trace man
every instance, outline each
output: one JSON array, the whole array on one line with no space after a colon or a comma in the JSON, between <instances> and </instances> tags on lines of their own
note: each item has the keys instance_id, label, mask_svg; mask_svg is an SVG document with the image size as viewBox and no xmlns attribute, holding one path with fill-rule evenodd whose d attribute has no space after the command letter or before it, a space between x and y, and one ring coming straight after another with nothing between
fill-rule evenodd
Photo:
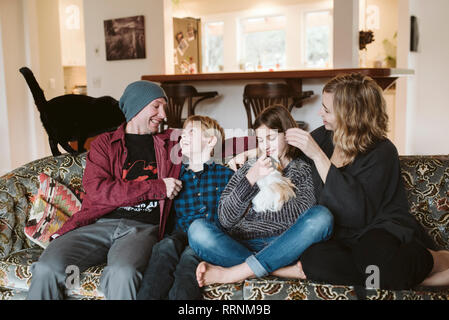
<instances>
[{"instance_id":1,"label":"man","mask_svg":"<svg viewBox=\"0 0 449 320\"><path fill-rule=\"evenodd\" d=\"M152 246L163 237L168 215L174 198L182 188L182 182L176 179L179 175L181 164L174 164L170 159L171 150L177 142L170 139L172 129L158 134L158 128L165 117L166 97L164 91L157 85L148 81L136 81L128 86L120 99L119 105L127 120L116 131L100 135L92 144L86 160L83 183L86 194L80 211L74 215L52 236L53 240L40 257L39 261L31 266L32 278L27 299L63 299L66 286L66 267L77 268L80 273L92 266L107 263L100 280L100 287L107 299L135 299L142 278L142 274L151 255Z\"/></svg>"}]
</instances>

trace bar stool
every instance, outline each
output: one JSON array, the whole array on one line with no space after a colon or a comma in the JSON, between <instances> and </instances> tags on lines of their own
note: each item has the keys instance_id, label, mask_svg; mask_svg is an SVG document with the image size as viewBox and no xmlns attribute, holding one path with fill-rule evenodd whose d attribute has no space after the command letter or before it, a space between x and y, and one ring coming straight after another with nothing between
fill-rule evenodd
<instances>
[{"instance_id":1,"label":"bar stool","mask_svg":"<svg viewBox=\"0 0 449 320\"><path fill-rule=\"evenodd\" d=\"M252 114L253 112L255 118L266 108L275 104L280 104L286 107L291 112L294 107L301 107L303 101L313 95L313 91L294 92L287 84L281 83L273 83L270 82L266 83L247 84L244 89L243 100L247 115L248 121L248 128L253 128ZM302 121L296 121L299 127L306 128L307 124ZM292 102L289 104L290 99Z\"/></svg>"},{"instance_id":2,"label":"bar stool","mask_svg":"<svg viewBox=\"0 0 449 320\"><path fill-rule=\"evenodd\" d=\"M167 120L166 124L171 128L182 128L183 122L186 120L181 118L184 105L187 99L187 116L194 115L196 106L203 100L213 98L217 96L218 92L214 91L206 92L198 92L194 86L176 83L165 83L161 85L168 98L167 109L166 108Z\"/></svg>"}]
</instances>

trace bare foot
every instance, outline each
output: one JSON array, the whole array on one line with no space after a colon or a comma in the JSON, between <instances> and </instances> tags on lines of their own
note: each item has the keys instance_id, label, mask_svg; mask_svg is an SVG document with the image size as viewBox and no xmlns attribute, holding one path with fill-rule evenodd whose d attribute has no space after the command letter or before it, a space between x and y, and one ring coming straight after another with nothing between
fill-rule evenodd
<instances>
[{"instance_id":1,"label":"bare foot","mask_svg":"<svg viewBox=\"0 0 449 320\"><path fill-rule=\"evenodd\" d=\"M200 263L197 267L196 272L196 276L199 287L203 287L204 285L204 274L206 271L207 267L207 263L203 261L204 262L200 262Z\"/></svg>"},{"instance_id":2,"label":"bare foot","mask_svg":"<svg viewBox=\"0 0 449 320\"><path fill-rule=\"evenodd\" d=\"M275 276L284 278L301 279L306 279L306 276L302 268L302 264L299 260L296 264L278 269L271 273L271 274Z\"/></svg>"},{"instance_id":3,"label":"bare foot","mask_svg":"<svg viewBox=\"0 0 449 320\"><path fill-rule=\"evenodd\" d=\"M434 264L431 274L438 273L446 270L449 269L449 251L445 250L434 251L429 249L428 249L432 255L433 256Z\"/></svg>"},{"instance_id":4,"label":"bare foot","mask_svg":"<svg viewBox=\"0 0 449 320\"><path fill-rule=\"evenodd\" d=\"M218 283L233 283L242 281L254 275L252 271L246 263L235 266L229 268L213 265L204 261L197 266L196 273L197 280L199 287L207 286L208 285Z\"/></svg>"},{"instance_id":5,"label":"bare foot","mask_svg":"<svg viewBox=\"0 0 449 320\"><path fill-rule=\"evenodd\" d=\"M442 260L446 261L445 262L446 269L449 269L449 251L447 250L441 250L437 252L440 253Z\"/></svg>"},{"instance_id":6,"label":"bare foot","mask_svg":"<svg viewBox=\"0 0 449 320\"><path fill-rule=\"evenodd\" d=\"M449 268L445 270L440 272L437 272L432 274L421 283L421 285L426 286L449 286Z\"/></svg>"},{"instance_id":7,"label":"bare foot","mask_svg":"<svg viewBox=\"0 0 449 320\"><path fill-rule=\"evenodd\" d=\"M427 278L420 285L427 286L449 286L449 251L443 250L435 251L428 249L433 256L434 264L433 268L431 272Z\"/></svg>"}]
</instances>

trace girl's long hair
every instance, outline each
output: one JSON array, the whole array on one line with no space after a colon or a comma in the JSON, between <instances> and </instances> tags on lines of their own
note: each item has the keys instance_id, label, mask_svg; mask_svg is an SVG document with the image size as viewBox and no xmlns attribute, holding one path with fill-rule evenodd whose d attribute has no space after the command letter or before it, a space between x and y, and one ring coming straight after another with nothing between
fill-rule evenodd
<instances>
[{"instance_id":1,"label":"girl's long hair","mask_svg":"<svg viewBox=\"0 0 449 320\"><path fill-rule=\"evenodd\" d=\"M275 104L263 110L261 114L257 117L252 128L256 129L263 125L271 129L276 129L280 133L285 133L289 129L298 127L296 122L293 118L288 110L285 106L279 104ZM290 159L295 159L299 157L301 153L299 149L288 144L285 152L285 156Z\"/></svg>"},{"instance_id":2,"label":"girl's long hair","mask_svg":"<svg viewBox=\"0 0 449 320\"><path fill-rule=\"evenodd\" d=\"M363 153L370 149L376 142L386 139L388 128L388 116L386 112L386 104L382 90L372 78L356 73L336 76L323 87L323 92L333 94L333 107L336 118L336 128L333 134L333 143L343 151L347 163L352 162L359 153Z\"/></svg>"}]
</instances>

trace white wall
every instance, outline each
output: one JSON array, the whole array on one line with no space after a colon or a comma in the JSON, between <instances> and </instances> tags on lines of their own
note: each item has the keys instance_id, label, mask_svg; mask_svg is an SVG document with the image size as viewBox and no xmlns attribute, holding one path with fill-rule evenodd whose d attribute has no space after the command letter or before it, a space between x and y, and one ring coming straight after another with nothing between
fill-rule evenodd
<instances>
[{"instance_id":1,"label":"white wall","mask_svg":"<svg viewBox=\"0 0 449 320\"><path fill-rule=\"evenodd\" d=\"M62 64L64 66L85 66L85 34L84 25L83 4L83 0L59 0L59 15L60 33Z\"/></svg>"},{"instance_id":2,"label":"white wall","mask_svg":"<svg viewBox=\"0 0 449 320\"><path fill-rule=\"evenodd\" d=\"M359 24L359 0L334 0L333 21L334 22L333 37L333 68L353 68L359 66L358 34Z\"/></svg>"},{"instance_id":3,"label":"white wall","mask_svg":"<svg viewBox=\"0 0 449 320\"><path fill-rule=\"evenodd\" d=\"M20 67L27 66L32 70L45 93L47 100L64 93L63 86L62 68L60 64L60 53L58 13L58 0L24 0L18 1L0 0L1 45L3 65L0 71L0 88L3 92L0 96L0 106L1 110L0 131L2 135L0 142L0 150L2 150L2 159L0 163L0 174L31 161L51 154L48 145L47 136L41 122L29 89L23 77L19 72ZM49 79L54 79L54 88L49 87Z\"/></svg>"},{"instance_id":4,"label":"white wall","mask_svg":"<svg viewBox=\"0 0 449 320\"><path fill-rule=\"evenodd\" d=\"M11 169L11 160L9 152L10 148L8 112L7 108L6 85L5 73L3 72L4 68L3 50L2 31L2 18L0 14L0 149L5 151L3 155L0 158L0 176L7 172Z\"/></svg>"},{"instance_id":5,"label":"white wall","mask_svg":"<svg viewBox=\"0 0 449 320\"><path fill-rule=\"evenodd\" d=\"M174 45L166 45L164 40L173 41L173 36L165 37L167 30L172 30L171 9L171 0L94 0L84 0L84 13L86 48L86 62L88 95L96 97L106 95L119 99L127 85L132 82L140 79L142 75L166 73L166 56L173 56L172 51L167 53ZM104 20L127 17L145 15L145 33L146 59L141 59L110 61L106 61L104 26ZM166 22L168 15L171 19Z\"/></svg>"},{"instance_id":6,"label":"white wall","mask_svg":"<svg viewBox=\"0 0 449 320\"><path fill-rule=\"evenodd\" d=\"M59 0L22 0L24 12L24 20L25 32L24 36L26 59L25 65L31 69L44 93L47 100L64 94L64 80L62 64L59 22ZM28 125L30 129L30 135L27 139L29 146L29 153L24 163L47 156L51 155L48 140L48 136L41 122L39 113L30 92L28 86L26 86L26 94L28 98L28 112L29 116Z\"/></svg>"},{"instance_id":7,"label":"white wall","mask_svg":"<svg viewBox=\"0 0 449 320\"><path fill-rule=\"evenodd\" d=\"M38 81L45 94L47 101L57 96L65 94L64 85L64 80L61 49L59 13L59 0L36 0L39 45L38 43L39 55L39 66Z\"/></svg>"},{"instance_id":8,"label":"white wall","mask_svg":"<svg viewBox=\"0 0 449 320\"><path fill-rule=\"evenodd\" d=\"M406 150L410 150L407 146L408 141L407 140L407 125L410 121L409 117L416 104L416 100L413 96L415 89L411 87L414 77L414 76L399 78L396 83L396 95L395 118L395 138L394 140L400 154L407 154ZM398 0L398 31L397 64L398 68L407 68L415 70L415 65L411 63L409 58L410 38L410 25L409 0Z\"/></svg>"},{"instance_id":9,"label":"white wall","mask_svg":"<svg viewBox=\"0 0 449 320\"><path fill-rule=\"evenodd\" d=\"M415 69L415 76L409 79L407 106L407 141L406 154L449 154L449 104L447 95L449 88L448 76L449 72L449 33L449 21L446 16L449 11L449 0L432 0L431 5L428 1L416 0L410 0L409 13L418 17L419 35L419 52L409 52L408 64Z\"/></svg>"},{"instance_id":10,"label":"white wall","mask_svg":"<svg viewBox=\"0 0 449 320\"><path fill-rule=\"evenodd\" d=\"M27 142L29 137L28 118L26 87L24 80L18 70L25 62L25 55L23 14L23 7L21 1L0 1L0 17L2 37L1 35L3 53L2 78L4 78L2 98L1 105L2 110L1 115L7 117L8 124L4 124L3 118L1 131L6 134L7 139L3 138L0 147L2 151L2 157L5 157L0 168L0 174L4 173L27 159L29 145Z\"/></svg>"}]
</instances>

